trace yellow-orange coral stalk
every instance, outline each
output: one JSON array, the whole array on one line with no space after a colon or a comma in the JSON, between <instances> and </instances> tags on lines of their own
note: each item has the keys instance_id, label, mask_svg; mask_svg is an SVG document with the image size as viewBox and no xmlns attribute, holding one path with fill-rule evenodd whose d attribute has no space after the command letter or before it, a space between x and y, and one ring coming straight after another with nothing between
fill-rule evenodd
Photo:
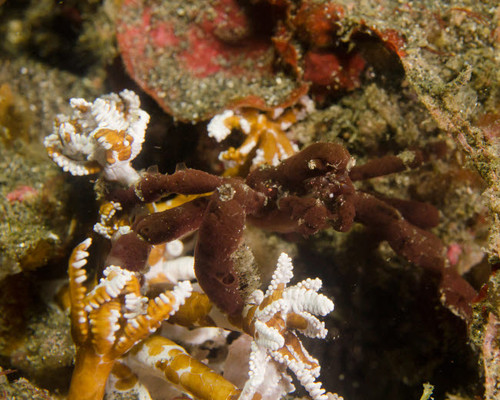
<instances>
[{"instance_id":1,"label":"yellow-orange coral stalk","mask_svg":"<svg viewBox=\"0 0 500 400\"><path fill-rule=\"evenodd\" d=\"M104 392L107 380L115 361L115 360L105 356L96 354L92 348L86 347L82 347L77 350L75 368L72 377L70 388L68 396L68 400L101 400L104 396Z\"/></svg>"},{"instance_id":2,"label":"yellow-orange coral stalk","mask_svg":"<svg viewBox=\"0 0 500 400\"><path fill-rule=\"evenodd\" d=\"M236 400L239 396L240 390L234 385L202 363L192 357L180 346L166 338L159 336L152 336L137 346L132 351L136 358L141 364L146 365L157 371L161 371L167 380L194 396L200 400Z\"/></svg>"}]
</instances>

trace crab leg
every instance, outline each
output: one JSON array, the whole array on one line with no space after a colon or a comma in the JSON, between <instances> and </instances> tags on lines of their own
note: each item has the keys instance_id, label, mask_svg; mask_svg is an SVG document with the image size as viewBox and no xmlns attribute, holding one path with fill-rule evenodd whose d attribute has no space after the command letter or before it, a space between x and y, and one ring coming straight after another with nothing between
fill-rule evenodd
<instances>
[{"instance_id":1,"label":"crab leg","mask_svg":"<svg viewBox=\"0 0 500 400\"><path fill-rule=\"evenodd\" d=\"M239 180L229 178L226 184L219 187L212 195L199 230L199 236L195 252L195 273L201 287L213 302L224 312L230 315L239 315L243 307L243 301L240 291L240 279L235 268L234 254L241 243L246 220L246 215L254 212L262 206L266 200L264 195L253 190Z\"/></svg>"},{"instance_id":2,"label":"crab leg","mask_svg":"<svg viewBox=\"0 0 500 400\"><path fill-rule=\"evenodd\" d=\"M149 215L141 219L132 226L133 230L141 237L151 244L158 244L171 241L179 238L198 229L202 221L204 211L208 203L207 197L202 197L167 210Z\"/></svg>"},{"instance_id":3,"label":"crab leg","mask_svg":"<svg viewBox=\"0 0 500 400\"><path fill-rule=\"evenodd\" d=\"M134 185L126 189L119 189L114 191L108 196L108 200L119 202L125 208L139 204L150 203L159 200L163 197L173 193L186 195L201 194L212 192L223 182L223 178L199 170L191 169L184 169L171 174L148 173Z\"/></svg>"}]
</instances>

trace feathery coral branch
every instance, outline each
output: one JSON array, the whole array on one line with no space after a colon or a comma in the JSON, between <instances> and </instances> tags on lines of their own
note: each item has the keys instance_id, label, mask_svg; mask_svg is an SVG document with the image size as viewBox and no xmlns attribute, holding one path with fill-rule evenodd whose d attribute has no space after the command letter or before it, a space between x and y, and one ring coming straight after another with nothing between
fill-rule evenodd
<instances>
[{"instance_id":1,"label":"feathery coral branch","mask_svg":"<svg viewBox=\"0 0 500 400\"><path fill-rule=\"evenodd\" d=\"M107 379L115 361L140 341L147 337L158 328L163 320L177 311L179 307L191 293L191 284L187 281L178 283L173 290L162 293L154 299L149 299L140 295L139 282L135 274L116 266L109 266L103 271L104 276L92 291L87 293L83 283L86 279L86 274L83 268L87 264L88 249L91 244L91 239L87 239L76 247L70 258L69 267L72 334L77 348L76 361L68 399L91 400L102 399Z\"/></svg>"}]
</instances>

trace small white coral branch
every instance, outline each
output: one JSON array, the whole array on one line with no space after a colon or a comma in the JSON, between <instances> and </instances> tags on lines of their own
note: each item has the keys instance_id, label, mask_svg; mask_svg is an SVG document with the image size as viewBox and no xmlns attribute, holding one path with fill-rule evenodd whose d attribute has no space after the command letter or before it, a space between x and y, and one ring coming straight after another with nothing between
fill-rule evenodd
<instances>
[{"instance_id":1,"label":"small white coral branch","mask_svg":"<svg viewBox=\"0 0 500 400\"><path fill-rule=\"evenodd\" d=\"M146 280L149 284L162 283L175 283L182 280L195 280L194 265L194 258L191 256L184 256L173 259L165 259L163 258L150 267L150 270L145 275Z\"/></svg>"},{"instance_id":2,"label":"small white coral branch","mask_svg":"<svg viewBox=\"0 0 500 400\"><path fill-rule=\"evenodd\" d=\"M226 169L225 174L230 175L239 174L246 164L251 164L251 169L263 164L277 165L280 161L289 157L298 150L297 146L287 138L286 131L295 123L303 119L314 110L314 103L309 97L303 96L296 105L288 109L276 108L271 112L263 113L255 109L247 108L236 110L226 110L212 118L207 127L208 135L219 143L224 140L236 129L242 132L245 136L243 143L237 148L231 147L227 150L220 153L219 158L224 164Z\"/></svg>"},{"instance_id":3,"label":"small white coral branch","mask_svg":"<svg viewBox=\"0 0 500 400\"><path fill-rule=\"evenodd\" d=\"M252 303L247 305L244 312L244 317L254 340L251 346L249 378L243 389L240 400L252 399L257 392L264 399L277 398L294 390L290 376L285 372L286 368L292 371L307 391L313 400L327 400L331 394L326 394L321 383L316 381L320 371L319 362L306 351L295 331L299 331L308 337L325 338L327 333L323 323L316 316L323 316L331 312L334 307L333 302L324 295L317 293L322 284L320 279L308 279L289 287L287 285L293 276L293 267L290 257L283 252L278 259L277 267L265 294L258 290L250 296Z\"/></svg>"},{"instance_id":4,"label":"small white coral branch","mask_svg":"<svg viewBox=\"0 0 500 400\"><path fill-rule=\"evenodd\" d=\"M60 115L56 118L53 133L45 138L44 144L50 157L65 171L69 172L73 175L87 175L102 172L105 179L131 185L138 178L138 174L132 167L130 163L140 152L149 120L149 115L140 108L139 98L133 91L124 90L118 94L113 93L100 97L91 103L81 98L74 98L69 101L73 111L70 116Z\"/></svg>"},{"instance_id":5,"label":"small white coral branch","mask_svg":"<svg viewBox=\"0 0 500 400\"><path fill-rule=\"evenodd\" d=\"M229 136L231 132L231 128L226 125L226 119L234 116L234 112L231 110L226 110L222 113L214 116L207 126L208 136L215 139L219 143L225 139Z\"/></svg>"}]
</instances>

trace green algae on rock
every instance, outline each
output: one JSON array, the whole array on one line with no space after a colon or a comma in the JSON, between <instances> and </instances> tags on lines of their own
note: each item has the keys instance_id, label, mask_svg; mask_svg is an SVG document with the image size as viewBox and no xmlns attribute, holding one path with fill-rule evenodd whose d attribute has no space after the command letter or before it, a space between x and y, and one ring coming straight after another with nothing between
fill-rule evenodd
<instances>
[{"instance_id":1,"label":"green algae on rock","mask_svg":"<svg viewBox=\"0 0 500 400\"><path fill-rule=\"evenodd\" d=\"M52 258L62 255L61 251L71 238L70 225L70 214L67 208L68 188L64 183L59 172L49 160L30 150L24 145L17 145L11 149L7 149L0 145L0 169L2 173L0 191L2 195L0 199L0 204L4 212L0 222L0 278L23 271L33 270L45 264Z\"/></svg>"}]
</instances>

